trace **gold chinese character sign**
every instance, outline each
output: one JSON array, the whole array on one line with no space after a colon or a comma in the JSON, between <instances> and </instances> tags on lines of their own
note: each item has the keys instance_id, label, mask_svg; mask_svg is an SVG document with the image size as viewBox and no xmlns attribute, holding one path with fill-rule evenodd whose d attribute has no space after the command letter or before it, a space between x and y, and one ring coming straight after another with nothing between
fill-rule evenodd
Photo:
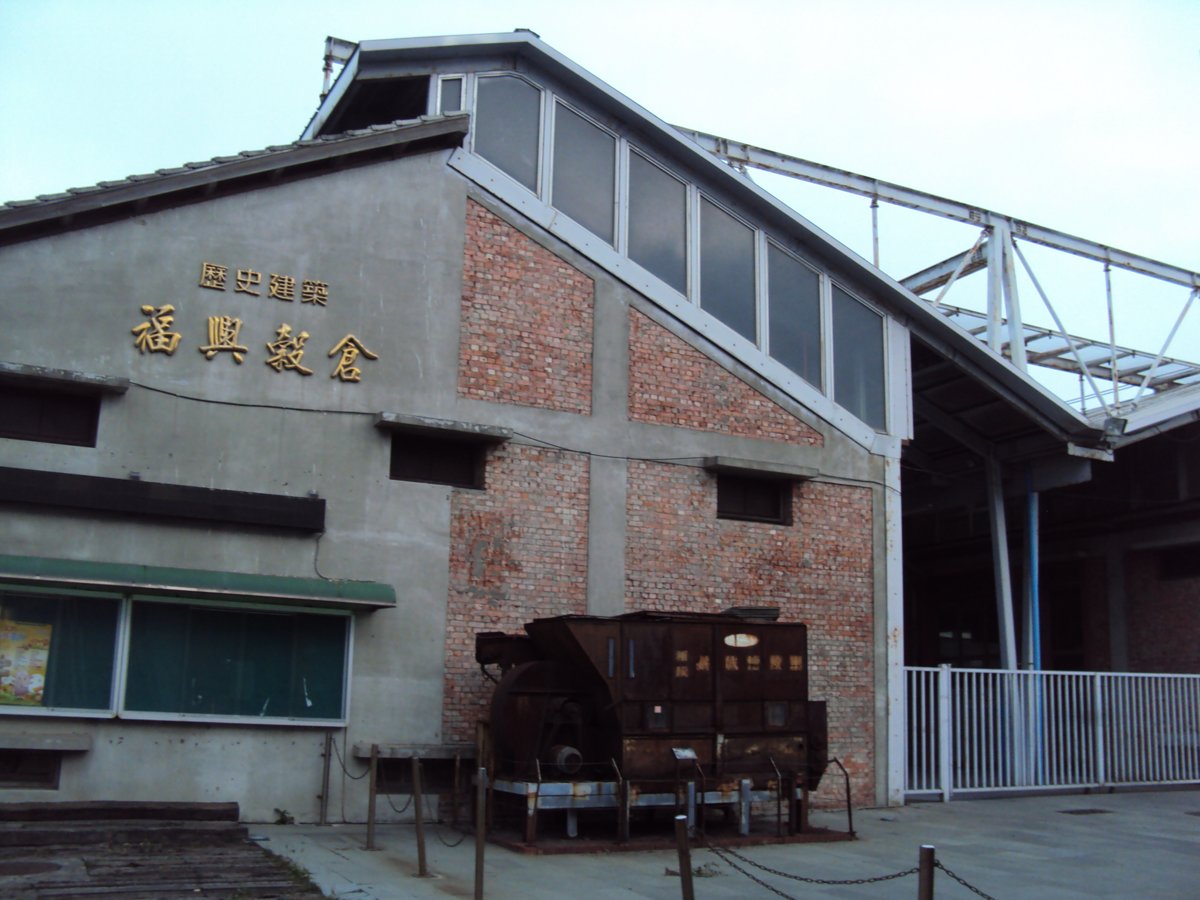
<instances>
[{"instance_id":1,"label":"gold chinese character sign","mask_svg":"<svg viewBox=\"0 0 1200 900\"><path fill-rule=\"evenodd\" d=\"M312 370L305 368L301 363L304 351L304 345L310 335L304 330L293 336L290 326L285 323L280 325L276 333L276 340L265 345L272 355L265 363L277 372L288 370L296 371L303 375L309 375L313 374Z\"/></svg>"},{"instance_id":2,"label":"gold chinese character sign","mask_svg":"<svg viewBox=\"0 0 1200 900\"><path fill-rule=\"evenodd\" d=\"M135 336L134 344L141 353L156 352L173 355L181 339L181 335L171 331L175 309L172 305L168 304L156 308L150 305L142 305L141 310L149 319L130 330Z\"/></svg>"},{"instance_id":3,"label":"gold chinese character sign","mask_svg":"<svg viewBox=\"0 0 1200 900\"><path fill-rule=\"evenodd\" d=\"M329 351L328 356L341 355L334 372L330 376L348 382L361 382L362 370L354 365L360 354L370 360L376 360L378 356L366 348L359 339L352 334L348 334Z\"/></svg>"},{"instance_id":4,"label":"gold chinese character sign","mask_svg":"<svg viewBox=\"0 0 1200 900\"><path fill-rule=\"evenodd\" d=\"M243 363L243 355L249 352L248 348L238 343L240 330L243 324L241 319L228 316L209 316L208 321L208 335L209 343L199 348L200 352L204 353L207 359L211 361L219 352L230 352L238 364Z\"/></svg>"}]
</instances>

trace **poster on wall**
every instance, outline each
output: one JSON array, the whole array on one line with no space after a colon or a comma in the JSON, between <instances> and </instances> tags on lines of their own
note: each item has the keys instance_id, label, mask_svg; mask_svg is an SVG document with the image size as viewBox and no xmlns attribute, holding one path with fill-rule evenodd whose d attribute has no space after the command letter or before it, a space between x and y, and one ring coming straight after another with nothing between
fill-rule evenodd
<instances>
[{"instance_id":1,"label":"poster on wall","mask_svg":"<svg viewBox=\"0 0 1200 900\"><path fill-rule=\"evenodd\" d=\"M43 695L53 626L49 624L19 622L0 619L0 704L13 705L40 706L43 702Z\"/></svg>"}]
</instances>

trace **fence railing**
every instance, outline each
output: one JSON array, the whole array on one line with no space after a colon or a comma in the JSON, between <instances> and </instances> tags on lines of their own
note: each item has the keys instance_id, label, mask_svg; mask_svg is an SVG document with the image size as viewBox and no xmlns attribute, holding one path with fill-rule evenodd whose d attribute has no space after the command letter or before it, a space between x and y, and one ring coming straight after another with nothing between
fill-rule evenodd
<instances>
[{"instance_id":1,"label":"fence railing","mask_svg":"<svg viewBox=\"0 0 1200 900\"><path fill-rule=\"evenodd\" d=\"M936 668L906 667L906 797L937 795L948 801L955 794L1136 785L1200 784L1200 675L1163 675L959 669L944 666Z\"/></svg>"}]
</instances>

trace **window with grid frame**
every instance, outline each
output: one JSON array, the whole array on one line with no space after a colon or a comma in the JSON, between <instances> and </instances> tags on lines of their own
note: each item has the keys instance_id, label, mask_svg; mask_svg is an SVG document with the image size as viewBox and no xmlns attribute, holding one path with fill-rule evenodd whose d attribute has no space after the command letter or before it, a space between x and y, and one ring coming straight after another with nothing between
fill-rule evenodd
<instances>
[{"instance_id":1,"label":"window with grid frame","mask_svg":"<svg viewBox=\"0 0 1200 900\"><path fill-rule=\"evenodd\" d=\"M784 525L792 525L792 487L794 482L790 479L748 477L723 473L717 475L717 518L762 522Z\"/></svg>"}]
</instances>

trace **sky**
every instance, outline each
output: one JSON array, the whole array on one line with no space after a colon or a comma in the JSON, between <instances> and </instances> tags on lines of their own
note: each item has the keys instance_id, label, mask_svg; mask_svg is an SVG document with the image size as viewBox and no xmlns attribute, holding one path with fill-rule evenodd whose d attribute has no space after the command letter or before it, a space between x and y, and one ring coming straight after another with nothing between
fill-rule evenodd
<instances>
[{"instance_id":1,"label":"sky","mask_svg":"<svg viewBox=\"0 0 1200 900\"><path fill-rule=\"evenodd\" d=\"M986 4L937 0L811 2L612 0L601 3L458 0L452 3L267 0L0 0L0 57L4 66L0 105L0 203L295 140L317 106L326 35L358 40L532 29L548 44L666 121L967 202L1189 269L1200 270L1200 115L1200 2L1196 0L1011 0ZM886 206L881 214L883 269L896 276L970 246L975 235ZM1186 289L1117 282L1118 340L1157 350L1187 297ZM863 255L870 254L868 202L764 179L770 189ZM1103 318L1103 275L1067 264L1062 276L1046 278L1048 294L1078 292L1081 278L1100 301L1075 303L1067 329L1095 334ZM1171 348L1172 355L1200 360L1200 310L1192 311Z\"/></svg>"}]
</instances>

